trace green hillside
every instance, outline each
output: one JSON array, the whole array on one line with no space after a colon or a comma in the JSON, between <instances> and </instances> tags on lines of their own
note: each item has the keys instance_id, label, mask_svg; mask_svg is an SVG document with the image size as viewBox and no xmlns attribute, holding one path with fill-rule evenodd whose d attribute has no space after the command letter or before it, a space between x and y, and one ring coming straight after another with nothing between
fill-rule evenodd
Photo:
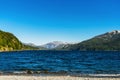
<instances>
[{"instance_id":1,"label":"green hillside","mask_svg":"<svg viewBox=\"0 0 120 80\"><path fill-rule=\"evenodd\" d=\"M36 48L22 44L12 33L6 32L0 30L0 51L7 51L20 50L32 49L36 49Z\"/></svg>"},{"instance_id":2,"label":"green hillside","mask_svg":"<svg viewBox=\"0 0 120 80\"><path fill-rule=\"evenodd\" d=\"M82 42L77 44L66 46L63 47L63 49L72 50L80 50L87 51L85 50L89 51L87 50L91 51L106 50L106 51L109 50L114 50L112 51L116 50L120 50L120 31L114 31L112 32L108 32L104 34L100 35L88 40Z\"/></svg>"}]
</instances>

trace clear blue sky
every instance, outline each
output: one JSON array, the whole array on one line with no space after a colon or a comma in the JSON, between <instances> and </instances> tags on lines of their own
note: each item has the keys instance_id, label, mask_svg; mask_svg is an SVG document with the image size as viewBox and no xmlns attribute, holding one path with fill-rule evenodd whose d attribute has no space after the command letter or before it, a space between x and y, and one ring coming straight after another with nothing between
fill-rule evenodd
<instances>
[{"instance_id":1,"label":"clear blue sky","mask_svg":"<svg viewBox=\"0 0 120 80\"><path fill-rule=\"evenodd\" d=\"M38 45L53 41L75 42L79 42L90 38L102 33L114 30L120 30L120 0L0 0L0 29L6 31L10 32L17 36L18 37L20 41L27 43L33 43Z\"/></svg>"}]
</instances>

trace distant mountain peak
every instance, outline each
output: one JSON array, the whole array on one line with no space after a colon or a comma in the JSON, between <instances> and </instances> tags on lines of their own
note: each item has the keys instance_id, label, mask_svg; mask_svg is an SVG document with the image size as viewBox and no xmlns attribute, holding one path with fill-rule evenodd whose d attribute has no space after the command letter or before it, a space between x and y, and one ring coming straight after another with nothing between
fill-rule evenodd
<instances>
[{"instance_id":1,"label":"distant mountain peak","mask_svg":"<svg viewBox=\"0 0 120 80\"><path fill-rule=\"evenodd\" d=\"M111 32L107 32L110 34L120 34L120 30L114 30Z\"/></svg>"},{"instance_id":2,"label":"distant mountain peak","mask_svg":"<svg viewBox=\"0 0 120 80\"><path fill-rule=\"evenodd\" d=\"M77 44L70 45L64 49L73 50L94 50L99 51L103 50L107 51L111 50L116 51L120 51L120 30L113 30L115 31L108 32L94 37L85 41L81 42Z\"/></svg>"},{"instance_id":3,"label":"distant mountain peak","mask_svg":"<svg viewBox=\"0 0 120 80\"><path fill-rule=\"evenodd\" d=\"M65 42L59 41L54 41L49 43L59 44L63 44Z\"/></svg>"},{"instance_id":4,"label":"distant mountain peak","mask_svg":"<svg viewBox=\"0 0 120 80\"><path fill-rule=\"evenodd\" d=\"M94 37L95 38L103 38L107 40L110 39L115 39L120 36L120 30L113 30L113 31L102 34Z\"/></svg>"},{"instance_id":5,"label":"distant mountain peak","mask_svg":"<svg viewBox=\"0 0 120 80\"><path fill-rule=\"evenodd\" d=\"M42 45L42 47L44 47L48 49L52 49L62 45L69 44L67 42L57 41L52 41L54 42L50 42L46 44Z\"/></svg>"}]
</instances>

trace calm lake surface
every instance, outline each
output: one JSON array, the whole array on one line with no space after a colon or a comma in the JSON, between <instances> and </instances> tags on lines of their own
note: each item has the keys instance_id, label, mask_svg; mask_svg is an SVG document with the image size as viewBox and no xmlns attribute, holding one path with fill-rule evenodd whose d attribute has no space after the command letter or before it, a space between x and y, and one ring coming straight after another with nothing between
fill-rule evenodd
<instances>
[{"instance_id":1,"label":"calm lake surface","mask_svg":"<svg viewBox=\"0 0 120 80\"><path fill-rule=\"evenodd\" d=\"M37 71L53 73L52 72L58 73L61 72L63 73L82 74L120 74L120 52L116 51L81 51L17 51L15 52L0 52L0 72L6 73L13 72L20 72L28 70L30 70L34 72Z\"/></svg>"}]
</instances>

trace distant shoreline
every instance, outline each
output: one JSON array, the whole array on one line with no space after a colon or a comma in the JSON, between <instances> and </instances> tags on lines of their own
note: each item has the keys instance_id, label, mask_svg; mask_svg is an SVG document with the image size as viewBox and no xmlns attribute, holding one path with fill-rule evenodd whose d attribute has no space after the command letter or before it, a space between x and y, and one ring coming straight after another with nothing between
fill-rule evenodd
<instances>
[{"instance_id":1,"label":"distant shoreline","mask_svg":"<svg viewBox=\"0 0 120 80\"><path fill-rule=\"evenodd\" d=\"M91 51L89 50L43 50L37 49L39 50L35 49L37 50L18 50L6 51L0 51L1 52L15 52L28 51L80 51L84 52L89 51L87 52L92 52L92 50ZM100 51L109 52L109 51L116 52L120 52L117 50L101 50L95 51L93 50L95 52L102 52Z\"/></svg>"},{"instance_id":2,"label":"distant shoreline","mask_svg":"<svg viewBox=\"0 0 120 80\"><path fill-rule=\"evenodd\" d=\"M0 51L1 52L16 52L27 51L39 51L37 50L13 50L11 51Z\"/></svg>"}]
</instances>

